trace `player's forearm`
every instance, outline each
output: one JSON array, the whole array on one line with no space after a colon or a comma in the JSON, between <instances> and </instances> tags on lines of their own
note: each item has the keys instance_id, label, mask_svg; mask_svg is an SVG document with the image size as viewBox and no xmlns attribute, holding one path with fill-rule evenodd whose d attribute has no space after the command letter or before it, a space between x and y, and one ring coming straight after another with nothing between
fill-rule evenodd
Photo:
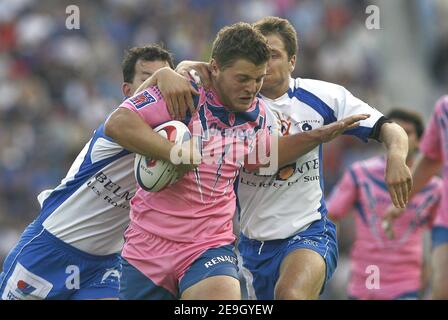
<instances>
[{"instance_id":1,"label":"player's forearm","mask_svg":"<svg viewBox=\"0 0 448 320\"><path fill-rule=\"evenodd\" d=\"M142 91L147 88L152 86L156 86L158 81L158 77L159 77L161 73L166 72L174 72L171 68L167 67L164 67L157 70L157 71L143 82L137 89L133 94L135 95L137 93Z\"/></svg>"},{"instance_id":2,"label":"player's forearm","mask_svg":"<svg viewBox=\"0 0 448 320\"><path fill-rule=\"evenodd\" d=\"M408 151L408 138L406 132L398 124L394 123L384 123L381 128L380 139L385 146L387 154L388 159L397 159L401 161L406 162Z\"/></svg>"},{"instance_id":3,"label":"player's forearm","mask_svg":"<svg viewBox=\"0 0 448 320\"><path fill-rule=\"evenodd\" d=\"M306 154L315 148L322 143L322 138L318 130L310 130L312 131L303 132L288 136L282 136L278 137L278 161L279 167L281 167L296 160L300 157Z\"/></svg>"},{"instance_id":4,"label":"player's forearm","mask_svg":"<svg viewBox=\"0 0 448 320\"><path fill-rule=\"evenodd\" d=\"M195 61L191 61L185 60L178 64L176 68L176 72L186 77L192 76L195 82L200 82L204 87L208 88L211 82L209 68L209 64L205 62ZM189 72L192 70L196 71L196 75L201 79L196 78L193 74Z\"/></svg>"},{"instance_id":5,"label":"player's forearm","mask_svg":"<svg viewBox=\"0 0 448 320\"><path fill-rule=\"evenodd\" d=\"M178 64L175 70L180 73L188 72L193 69L200 73L200 76L202 76L201 72L208 66L208 63L199 61L195 61L185 60Z\"/></svg>"},{"instance_id":6,"label":"player's forearm","mask_svg":"<svg viewBox=\"0 0 448 320\"><path fill-rule=\"evenodd\" d=\"M113 139L119 144L126 149L133 152L157 159L160 159L168 161L170 160L170 151L174 144L169 141L158 134L135 113L134 112L124 108L119 108L107 119L105 126L105 134Z\"/></svg>"},{"instance_id":7,"label":"player's forearm","mask_svg":"<svg viewBox=\"0 0 448 320\"><path fill-rule=\"evenodd\" d=\"M441 168L444 162L440 160L434 160L427 157L423 155L419 155L412 168L413 186L411 191L410 198L415 194L422 190L424 187L434 175L438 173Z\"/></svg>"}]
</instances>

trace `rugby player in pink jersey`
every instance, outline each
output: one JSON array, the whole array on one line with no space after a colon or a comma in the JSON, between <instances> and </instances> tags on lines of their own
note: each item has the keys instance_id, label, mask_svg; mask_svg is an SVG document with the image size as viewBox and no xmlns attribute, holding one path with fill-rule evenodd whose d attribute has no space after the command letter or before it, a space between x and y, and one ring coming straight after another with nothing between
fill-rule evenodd
<instances>
[{"instance_id":1,"label":"rugby player in pink jersey","mask_svg":"<svg viewBox=\"0 0 448 320\"><path fill-rule=\"evenodd\" d=\"M431 117L428 127L425 131L420 144L420 148L421 154L414 163L412 173L415 183L410 195L410 197L419 192L433 176L442 170L443 186L441 203L439 207L432 231L432 299L448 299L448 95L444 95L436 102L435 109ZM404 213L400 210L390 207L387 213L386 222L394 220ZM393 228L395 224L395 220L394 223L388 223Z\"/></svg>"},{"instance_id":2,"label":"rugby player in pink jersey","mask_svg":"<svg viewBox=\"0 0 448 320\"><path fill-rule=\"evenodd\" d=\"M328 203L329 214L332 219L338 220L344 217L354 209L356 213L355 220L356 233L355 240L351 249L351 266L350 279L348 287L348 296L353 299L418 299L422 288L423 250L423 232L427 227L432 225L441 199L442 185L441 179L434 177L412 198L401 217L394 222L394 237L390 239L382 227L382 221L387 209L391 204L387 186L383 178L386 165L385 158L379 156L355 163L346 170L342 178L333 190ZM387 117L402 126L408 135L409 139L409 150L406 164L411 167L418 149L418 142L423 133L423 122L418 114L397 109L390 112Z\"/></svg>"},{"instance_id":3,"label":"rugby player in pink jersey","mask_svg":"<svg viewBox=\"0 0 448 320\"><path fill-rule=\"evenodd\" d=\"M121 299L168 299L173 298L194 299L240 299L240 293L236 257L233 251L234 237L232 227L232 219L236 206L233 184L241 164L235 159L228 160L225 147L216 163L202 163L176 183L157 193L149 193L139 188L131 203L131 222L125 234L125 244L122 253L124 259L120 293ZM193 133L199 125L202 137L200 145L203 154L223 133L236 129L246 134L247 139L254 139L259 132L265 131L265 112L263 103L255 98L265 75L269 52L265 39L248 24L239 23L222 29L215 40L212 51L212 60L214 64L214 87L208 91L200 90L197 112L188 115L184 121ZM152 127L173 119L167 112L165 103L158 89L153 87L128 100L110 117L106 126L106 132L125 145L128 137L135 144L133 134L128 135L122 124L128 122L127 128L133 129L131 120L143 120ZM172 144L167 141L160 146L160 158L169 161ZM219 136L210 135L211 127Z\"/></svg>"},{"instance_id":4,"label":"rugby player in pink jersey","mask_svg":"<svg viewBox=\"0 0 448 320\"><path fill-rule=\"evenodd\" d=\"M233 142L223 148L214 162L204 161L193 171L188 173L176 183L157 193L148 193L139 188L131 203L131 223L125 234L125 245L123 251L123 272L120 284L120 299L240 299L240 290L235 255L233 251L234 236L232 226L232 220L236 205L233 184L243 163L252 170L259 164L232 158ZM213 44L211 64L212 68L212 87L208 90L200 89L197 112L188 114L184 121L195 136L199 127L202 154L210 154L223 135L233 137L236 145L243 148L243 159L248 155L250 145L270 139L265 130L266 116L264 103L256 97L266 73L266 66L270 53L265 38L248 24L240 23L221 30ZM138 153L149 152L166 161L172 161L170 155L173 144L157 135L149 128L172 119L167 112L164 100L157 87L151 87L125 102L111 116L106 124L106 133L124 146ZM281 164L294 159L317 144L330 139L369 116L358 115L328 126L328 131L323 130L305 134L300 137L296 135L279 139L279 149L284 151L279 153L278 162ZM296 148L283 148L288 143Z\"/></svg>"}]
</instances>

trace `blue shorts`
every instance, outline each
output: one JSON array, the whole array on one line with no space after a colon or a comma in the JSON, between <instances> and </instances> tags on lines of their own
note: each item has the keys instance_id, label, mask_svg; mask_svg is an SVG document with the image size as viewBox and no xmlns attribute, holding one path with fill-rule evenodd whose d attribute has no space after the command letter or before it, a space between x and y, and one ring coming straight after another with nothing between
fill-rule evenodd
<instances>
[{"instance_id":1,"label":"blue shorts","mask_svg":"<svg viewBox=\"0 0 448 320\"><path fill-rule=\"evenodd\" d=\"M188 269L180 280L178 285L179 291L178 295L175 295L166 289L156 284L149 278L128 262L122 257L122 276L120 280L120 300L172 300L180 298L183 292L188 288L202 280L212 276L223 275L230 276L239 280L238 273L237 258L232 244L219 247L209 249L199 256Z\"/></svg>"},{"instance_id":2,"label":"blue shorts","mask_svg":"<svg viewBox=\"0 0 448 320\"><path fill-rule=\"evenodd\" d=\"M241 255L243 268L242 272L247 284L249 298L253 299L270 300L274 299L274 291L276 283L279 277L279 272L281 264L287 255L293 251L299 249L304 248L312 250L319 254L324 258L326 265L326 278L322 290L335 271L337 265L338 253L335 224L325 217L320 220L314 222L305 230L285 239L265 241L261 241L250 239L241 234L239 241L238 248Z\"/></svg>"},{"instance_id":3,"label":"blue shorts","mask_svg":"<svg viewBox=\"0 0 448 320\"><path fill-rule=\"evenodd\" d=\"M35 222L29 225L22 235L18 243L6 257L0 277L0 298L4 300L29 299L57 299L61 300L74 299L85 299L118 298L121 267L119 255L115 254L106 256L95 256L84 252L60 240L46 230L39 223Z\"/></svg>"},{"instance_id":4,"label":"blue shorts","mask_svg":"<svg viewBox=\"0 0 448 320\"><path fill-rule=\"evenodd\" d=\"M434 226L432 229L431 233L432 243L432 248L434 249L439 246L448 243L448 228L439 226Z\"/></svg>"}]
</instances>

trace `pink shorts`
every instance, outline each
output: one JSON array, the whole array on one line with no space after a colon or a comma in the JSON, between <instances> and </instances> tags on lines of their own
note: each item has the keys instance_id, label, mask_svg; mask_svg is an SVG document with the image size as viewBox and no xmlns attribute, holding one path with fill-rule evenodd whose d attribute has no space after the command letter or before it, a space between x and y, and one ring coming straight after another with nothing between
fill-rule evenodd
<instances>
[{"instance_id":1,"label":"pink shorts","mask_svg":"<svg viewBox=\"0 0 448 320\"><path fill-rule=\"evenodd\" d=\"M175 242L144 231L136 225L131 224L125 232L125 244L122 252L122 256L131 265L152 281L157 286L163 288L171 293L175 296L179 296L179 288L181 292L196 282L209 276L220 274L233 275L235 278L237 274L237 262L235 254L233 252L233 244L227 239L220 239L211 241L193 242ZM189 273L191 279L182 279L196 261L202 264ZM229 265L235 272L229 273ZM210 250L214 254L207 254ZM221 273L216 270L222 270ZM232 249L227 248L231 246ZM204 275L197 275L201 273Z\"/></svg>"}]
</instances>

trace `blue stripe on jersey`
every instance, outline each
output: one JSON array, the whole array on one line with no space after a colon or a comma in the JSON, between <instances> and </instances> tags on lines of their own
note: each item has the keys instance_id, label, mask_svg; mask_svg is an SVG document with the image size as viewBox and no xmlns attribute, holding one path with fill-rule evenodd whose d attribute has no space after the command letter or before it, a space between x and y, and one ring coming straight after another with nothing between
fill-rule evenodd
<instances>
[{"instance_id":1,"label":"blue stripe on jersey","mask_svg":"<svg viewBox=\"0 0 448 320\"><path fill-rule=\"evenodd\" d=\"M358 214L360 215L361 219L365 225L368 225L367 218L363 208L362 207L359 201L356 201L354 206L357 210ZM352 167L348 169L348 171L352 178L355 184L356 188L359 188L360 186L358 179Z\"/></svg>"},{"instance_id":2,"label":"blue stripe on jersey","mask_svg":"<svg viewBox=\"0 0 448 320\"><path fill-rule=\"evenodd\" d=\"M430 184L424 187L419 193L423 193L429 191L430 191L437 187L438 186L434 183L430 183Z\"/></svg>"},{"instance_id":3,"label":"blue stripe on jersey","mask_svg":"<svg viewBox=\"0 0 448 320\"><path fill-rule=\"evenodd\" d=\"M359 186L359 182L354 171L353 172L353 168L349 168L348 171L354 183L356 188L360 187Z\"/></svg>"},{"instance_id":4,"label":"blue stripe on jersey","mask_svg":"<svg viewBox=\"0 0 448 320\"><path fill-rule=\"evenodd\" d=\"M234 112L235 120L233 126L238 126L246 123L247 122L252 122L256 121L259 115L260 111L259 105L259 101L257 99L257 103L253 111L249 112ZM207 107L211 112L213 116L217 118L228 127L232 126L229 121L229 116L231 112L227 111L224 107L211 105L210 103L207 103Z\"/></svg>"},{"instance_id":5,"label":"blue stripe on jersey","mask_svg":"<svg viewBox=\"0 0 448 320\"><path fill-rule=\"evenodd\" d=\"M306 104L312 108L322 116L324 120L324 125L337 121L337 120L334 114L334 110L329 107L326 103L316 96L310 92L301 88L294 88L294 90L290 89L288 90L288 94L290 98L295 97L300 101Z\"/></svg>"},{"instance_id":6,"label":"blue stripe on jersey","mask_svg":"<svg viewBox=\"0 0 448 320\"><path fill-rule=\"evenodd\" d=\"M182 121L187 127L190 122L192 117L192 115L189 109L188 109L186 113L186 118ZM200 107L199 104L199 96L197 95L192 94L193 104L193 105L196 110ZM194 81L190 81L191 85L197 90L199 90L197 85Z\"/></svg>"},{"instance_id":7,"label":"blue stripe on jersey","mask_svg":"<svg viewBox=\"0 0 448 320\"><path fill-rule=\"evenodd\" d=\"M323 168L323 155L322 157L323 152L322 148L322 144L320 145L319 146L319 181L322 194L320 202L321 206L319 207L318 212L321 214L322 218L326 216L328 212L325 204L324 195L324 187Z\"/></svg>"},{"instance_id":8,"label":"blue stripe on jersey","mask_svg":"<svg viewBox=\"0 0 448 320\"><path fill-rule=\"evenodd\" d=\"M363 167L362 168L362 169L366 176L375 184L382 189L386 191L388 191L388 188L384 180L381 180L375 177L369 172L367 168Z\"/></svg>"},{"instance_id":9,"label":"blue stripe on jersey","mask_svg":"<svg viewBox=\"0 0 448 320\"><path fill-rule=\"evenodd\" d=\"M364 210L360 203L361 202L356 201L355 205L354 206L359 214L361 219L366 226L368 225L368 223L365 211Z\"/></svg>"},{"instance_id":10,"label":"blue stripe on jersey","mask_svg":"<svg viewBox=\"0 0 448 320\"><path fill-rule=\"evenodd\" d=\"M96 129L94 133L94 137L97 136L98 136L97 140L100 136L101 137L109 141L114 142L115 142L112 138L106 135L104 131L104 123L103 123Z\"/></svg>"},{"instance_id":11,"label":"blue stripe on jersey","mask_svg":"<svg viewBox=\"0 0 448 320\"><path fill-rule=\"evenodd\" d=\"M202 131L202 137L204 141L208 141L209 140L209 136L208 123L207 118L205 112L205 107L203 106L201 106L198 113L199 113L199 118L201 123Z\"/></svg>"},{"instance_id":12,"label":"blue stripe on jersey","mask_svg":"<svg viewBox=\"0 0 448 320\"><path fill-rule=\"evenodd\" d=\"M238 195L239 179L239 174L235 180L233 188L234 188L234 192L236 196L236 205L238 221L240 220L241 207L240 206Z\"/></svg>"},{"instance_id":13,"label":"blue stripe on jersey","mask_svg":"<svg viewBox=\"0 0 448 320\"><path fill-rule=\"evenodd\" d=\"M343 134L346 135L350 135L358 137L361 140L365 142L368 142L368 139L373 129L373 128L359 126L359 127L345 131Z\"/></svg>"},{"instance_id":14,"label":"blue stripe on jersey","mask_svg":"<svg viewBox=\"0 0 448 320\"><path fill-rule=\"evenodd\" d=\"M312 108L322 116L324 120L324 125L337 121L337 118L335 117L334 110L330 108L327 104L318 97L312 93L302 88L294 88L294 90L290 89L288 90L288 94L290 98L295 97L300 101L308 105ZM343 134L349 135L353 135L365 142L367 142L373 128L363 127L358 127L347 131Z\"/></svg>"},{"instance_id":15,"label":"blue stripe on jersey","mask_svg":"<svg viewBox=\"0 0 448 320\"><path fill-rule=\"evenodd\" d=\"M104 134L104 124L102 124L95 132L84 159L78 171L72 180L68 181L63 189L58 189L52 192L45 200L42 205L42 208L39 217L36 219L41 223L50 215L91 177L107 165L116 160L131 153L126 149L115 155L92 164L91 154L93 147L98 139L101 138L112 140Z\"/></svg>"}]
</instances>

